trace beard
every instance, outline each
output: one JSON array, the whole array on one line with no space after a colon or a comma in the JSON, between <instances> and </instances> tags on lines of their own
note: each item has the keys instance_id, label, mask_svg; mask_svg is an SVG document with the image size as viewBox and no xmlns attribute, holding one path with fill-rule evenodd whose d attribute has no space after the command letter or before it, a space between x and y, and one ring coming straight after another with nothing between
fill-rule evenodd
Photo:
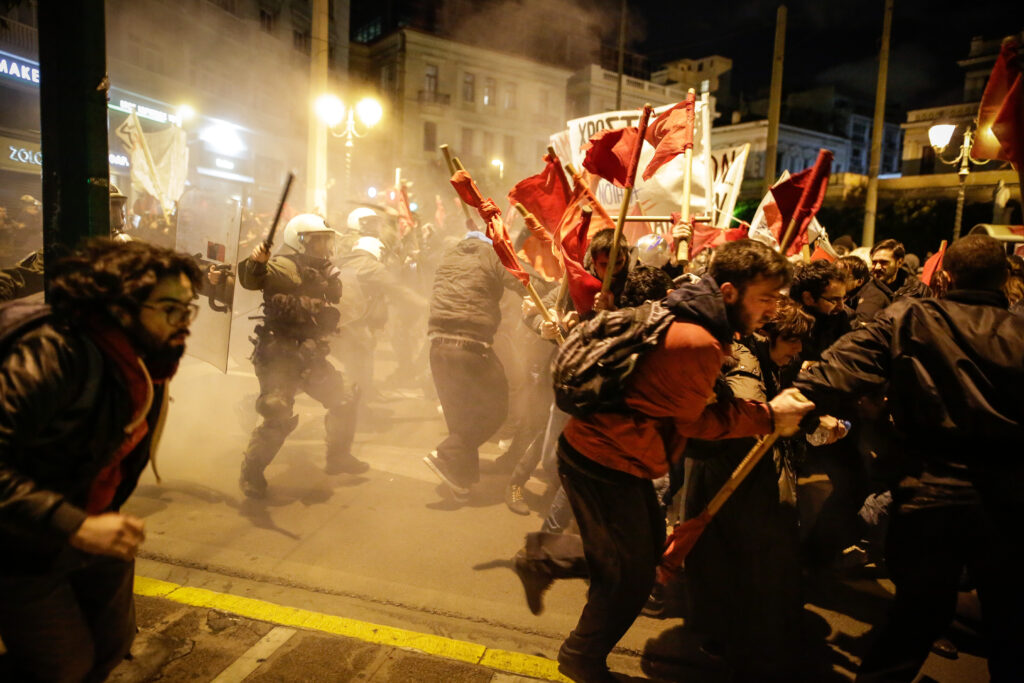
<instances>
[{"instance_id":1,"label":"beard","mask_svg":"<svg viewBox=\"0 0 1024 683\"><path fill-rule=\"evenodd\" d=\"M185 351L185 340L189 334L187 329L180 330L171 335L167 340L162 341L154 337L137 319L128 331L140 356L144 359L148 370L154 379L166 379L173 375Z\"/></svg>"},{"instance_id":2,"label":"beard","mask_svg":"<svg viewBox=\"0 0 1024 683\"><path fill-rule=\"evenodd\" d=\"M742 336L746 336L752 334L760 321L754 321L750 315L742 305L742 295L737 302L732 304L725 304L727 318L731 329Z\"/></svg>"}]
</instances>

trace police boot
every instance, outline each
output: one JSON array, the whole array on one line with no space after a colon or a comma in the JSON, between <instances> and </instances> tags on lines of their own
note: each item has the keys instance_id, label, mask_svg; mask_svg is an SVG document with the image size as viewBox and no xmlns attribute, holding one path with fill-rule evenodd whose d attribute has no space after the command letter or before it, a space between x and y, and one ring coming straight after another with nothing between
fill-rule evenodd
<instances>
[{"instance_id":1,"label":"police boot","mask_svg":"<svg viewBox=\"0 0 1024 683\"><path fill-rule=\"evenodd\" d=\"M369 469L369 464L359 460L351 454L351 447L354 439L356 414L356 402L347 402L339 406L328 410L325 416L325 422L327 449L325 472L330 475L343 473L352 474L361 474Z\"/></svg>"},{"instance_id":2,"label":"police boot","mask_svg":"<svg viewBox=\"0 0 1024 683\"><path fill-rule=\"evenodd\" d=\"M249 498L262 498L266 496L267 482L263 472L279 450L288 434L296 428L299 419L297 414L283 420L277 419L265 419L254 431L244 455L239 482L240 490Z\"/></svg>"}]
</instances>

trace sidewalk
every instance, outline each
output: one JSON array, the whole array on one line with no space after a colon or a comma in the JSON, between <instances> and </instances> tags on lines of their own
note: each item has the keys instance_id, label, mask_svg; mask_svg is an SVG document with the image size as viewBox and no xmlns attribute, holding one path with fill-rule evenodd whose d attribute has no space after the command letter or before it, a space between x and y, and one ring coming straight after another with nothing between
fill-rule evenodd
<instances>
[{"instance_id":1,"label":"sidewalk","mask_svg":"<svg viewBox=\"0 0 1024 683\"><path fill-rule=\"evenodd\" d=\"M157 679L165 681L187 680L226 683L241 681L350 681L507 683L538 680L566 680L558 674L555 662L536 656L487 648L477 644L278 605L271 603L137 576L135 590L139 632L133 648L134 658L120 666L109 679L114 683L137 683Z\"/></svg>"}]
</instances>

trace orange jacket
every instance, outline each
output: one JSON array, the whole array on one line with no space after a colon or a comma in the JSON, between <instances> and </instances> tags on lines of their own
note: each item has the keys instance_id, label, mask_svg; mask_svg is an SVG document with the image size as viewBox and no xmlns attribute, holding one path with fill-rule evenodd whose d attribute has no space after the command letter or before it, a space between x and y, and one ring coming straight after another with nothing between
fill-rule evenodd
<instances>
[{"instance_id":1,"label":"orange jacket","mask_svg":"<svg viewBox=\"0 0 1024 683\"><path fill-rule=\"evenodd\" d=\"M598 413L582 418L571 418L562 434L573 448L603 466L640 477L654 479L667 474L669 462L680 458L689 437L707 440L755 436L772 432L772 415L766 403L736 399L715 402L714 385L731 347L724 347L702 326L688 322L678 321L671 324L656 347L641 357L626 393L626 404L632 410L627 413Z\"/></svg>"}]
</instances>

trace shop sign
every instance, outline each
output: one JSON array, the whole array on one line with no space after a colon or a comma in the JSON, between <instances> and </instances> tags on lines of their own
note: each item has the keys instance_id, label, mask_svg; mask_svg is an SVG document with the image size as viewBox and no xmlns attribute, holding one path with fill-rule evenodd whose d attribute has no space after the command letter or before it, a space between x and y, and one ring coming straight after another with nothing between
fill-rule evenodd
<instances>
[{"instance_id":1,"label":"shop sign","mask_svg":"<svg viewBox=\"0 0 1024 683\"><path fill-rule=\"evenodd\" d=\"M35 174L41 173L42 159L40 144L13 138L0 136L0 169L4 169Z\"/></svg>"},{"instance_id":2,"label":"shop sign","mask_svg":"<svg viewBox=\"0 0 1024 683\"><path fill-rule=\"evenodd\" d=\"M0 76L12 80L23 83L38 85L40 76L38 63L6 52L0 51Z\"/></svg>"}]
</instances>

